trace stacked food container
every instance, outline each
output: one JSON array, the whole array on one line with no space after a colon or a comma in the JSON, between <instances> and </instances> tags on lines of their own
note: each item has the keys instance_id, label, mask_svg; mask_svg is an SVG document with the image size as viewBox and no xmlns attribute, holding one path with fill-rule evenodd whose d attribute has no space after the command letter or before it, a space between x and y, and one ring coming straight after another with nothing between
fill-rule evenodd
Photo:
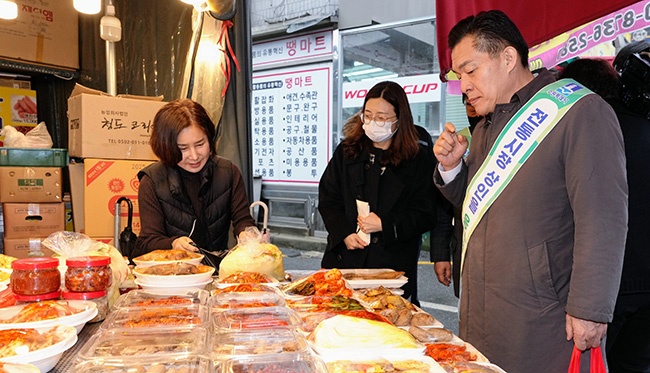
<instances>
[{"instance_id":1,"label":"stacked food container","mask_svg":"<svg viewBox=\"0 0 650 373\"><path fill-rule=\"evenodd\" d=\"M177 291L175 295L145 290L135 290L121 296L114 306L111 313L101 326L98 332L84 344L78 354L78 363L75 368L74 372L173 372L212 372L209 361L205 355L210 327L208 307L209 292L199 289L183 291Z\"/></svg>"},{"instance_id":2,"label":"stacked food container","mask_svg":"<svg viewBox=\"0 0 650 373\"><path fill-rule=\"evenodd\" d=\"M66 300L86 300L95 303L98 311L97 315L88 322L97 322L105 319L109 310L107 293L112 283L112 279L111 258L107 256L81 256L66 259L67 268L64 279L65 289L62 293L62 298Z\"/></svg>"},{"instance_id":3,"label":"stacked food container","mask_svg":"<svg viewBox=\"0 0 650 373\"><path fill-rule=\"evenodd\" d=\"M287 306L282 293L274 286L257 285L256 287L219 285L210 301L213 332L209 348L209 354L217 363L217 373L262 371L267 372L327 372L324 362L312 353L302 331L303 321L297 313ZM252 291L231 291L229 290L254 290Z\"/></svg>"},{"instance_id":4,"label":"stacked food container","mask_svg":"<svg viewBox=\"0 0 650 373\"><path fill-rule=\"evenodd\" d=\"M332 373L356 371L381 371L423 373L435 373L475 371L503 373L498 367L492 365L477 351L444 328L440 322L423 311L380 286L369 289L352 289L338 269L317 271L292 282L280 282L263 274L242 272L214 282L207 289L146 289L134 290L121 296L100 328L79 350L74 372L86 372L229 373L251 372L278 373ZM381 307L403 307L394 323L381 314ZM471 361L466 363L444 360L452 357ZM393 312L384 312L390 318Z\"/></svg>"},{"instance_id":5,"label":"stacked food container","mask_svg":"<svg viewBox=\"0 0 650 373\"><path fill-rule=\"evenodd\" d=\"M173 294L151 290L135 290L121 296L110 315L101 326L99 332L90 338L80 350L75 372L108 371L115 372L209 372L213 373L262 371L267 372L327 372L325 365L321 360L313 355L303 334L299 331L302 321L294 311L287 307L281 294L276 288L266 287L266 291L248 292L217 292L211 297L208 291L200 289L177 291Z\"/></svg>"},{"instance_id":6,"label":"stacked food container","mask_svg":"<svg viewBox=\"0 0 650 373\"><path fill-rule=\"evenodd\" d=\"M74 346L78 339L77 335L88 321L96 317L98 311L95 303L83 300L73 300L69 301L59 300L61 295L61 274L58 268L59 259L38 257L20 259L12 261L11 288L18 304L0 309L0 363L28 363L27 370L31 364L36 371L47 372L55 366L65 351Z\"/></svg>"}]
</instances>

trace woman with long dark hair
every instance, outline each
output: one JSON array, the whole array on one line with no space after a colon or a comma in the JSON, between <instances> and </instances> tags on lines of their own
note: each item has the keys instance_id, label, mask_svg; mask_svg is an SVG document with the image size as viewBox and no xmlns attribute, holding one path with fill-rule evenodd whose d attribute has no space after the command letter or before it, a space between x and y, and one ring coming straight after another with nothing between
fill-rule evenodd
<instances>
[{"instance_id":1,"label":"woman with long dark hair","mask_svg":"<svg viewBox=\"0 0 650 373\"><path fill-rule=\"evenodd\" d=\"M390 268L404 272L411 280L403 286L405 299L417 293L416 279L419 246L422 234L430 230L435 224L435 197L432 180L433 167L432 158L425 147L418 143L419 138L405 92L399 84L386 81L377 84L369 90L356 123L345 125L345 138L337 148L320 180L319 191L319 209L328 232L328 244L321 263L324 268ZM358 214L357 201L368 203L370 212L367 216Z\"/></svg>"}]
</instances>

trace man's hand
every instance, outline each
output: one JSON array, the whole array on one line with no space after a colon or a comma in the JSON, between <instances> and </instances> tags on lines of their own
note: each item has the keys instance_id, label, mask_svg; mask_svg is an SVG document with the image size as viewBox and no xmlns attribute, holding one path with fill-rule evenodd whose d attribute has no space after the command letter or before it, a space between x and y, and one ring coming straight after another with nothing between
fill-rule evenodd
<instances>
[{"instance_id":1,"label":"man's hand","mask_svg":"<svg viewBox=\"0 0 650 373\"><path fill-rule=\"evenodd\" d=\"M451 278L452 274L451 267L451 262L447 261L440 261L434 263L434 271L436 275L439 282L448 287L451 283Z\"/></svg>"},{"instance_id":2,"label":"man's hand","mask_svg":"<svg viewBox=\"0 0 650 373\"><path fill-rule=\"evenodd\" d=\"M433 148L434 154L445 171L449 171L459 164L468 147L468 141L464 136L456 134L456 128L452 123L448 122L445 125L445 130L440 135L436 141Z\"/></svg>"},{"instance_id":3,"label":"man's hand","mask_svg":"<svg viewBox=\"0 0 650 373\"><path fill-rule=\"evenodd\" d=\"M348 250L363 249L366 245L366 243L362 240L358 234L354 233L352 233L344 239L344 241L345 245Z\"/></svg>"},{"instance_id":4,"label":"man's hand","mask_svg":"<svg viewBox=\"0 0 650 373\"><path fill-rule=\"evenodd\" d=\"M567 340L573 339L575 345L580 351L584 351L589 348L594 348L599 346L602 339L605 335L607 330L607 324L577 318L567 314L566 317L566 326Z\"/></svg>"}]
</instances>

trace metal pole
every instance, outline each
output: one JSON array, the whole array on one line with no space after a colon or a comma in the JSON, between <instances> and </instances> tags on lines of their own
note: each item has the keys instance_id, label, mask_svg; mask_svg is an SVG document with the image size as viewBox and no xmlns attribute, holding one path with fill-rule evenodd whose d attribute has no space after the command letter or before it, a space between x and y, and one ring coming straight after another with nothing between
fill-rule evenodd
<instances>
[{"instance_id":1,"label":"metal pole","mask_svg":"<svg viewBox=\"0 0 650 373\"><path fill-rule=\"evenodd\" d=\"M115 8L112 0L107 0L105 15L101 18L100 25L100 36L106 43L106 72L107 92L113 96L117 94L116 84L115 42L121 41L121 22L115 15Z\"/></svg>"},{"instance_id":2,"label":"metal pole","mask_svg":"<svg viewBox=\"0 0 650 373\"><path fill-rule=\"evenodd\" d=\"M105 43L106 45L106 71L107 93L113 96L117 95L116 82L116 73L115 50L115 43L107 40Z\"/></svg>"}]
</instances>

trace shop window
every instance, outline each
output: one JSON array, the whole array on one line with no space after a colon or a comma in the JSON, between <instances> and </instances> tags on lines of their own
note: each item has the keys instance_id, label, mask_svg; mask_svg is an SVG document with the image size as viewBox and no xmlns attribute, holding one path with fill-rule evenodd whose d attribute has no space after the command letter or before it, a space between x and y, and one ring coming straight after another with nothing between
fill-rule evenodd
<instances>
[{"instance_id":1,"label":"shop window","mask_svg":"<svg viewBox=\"0 0 650 373\"><path fill-rule=\"evenodd\" d=\"M435 19L428 19L395 24L379 25L341 32L341 42L342 58L339 62L339 72L341 88L341 116L333 133L336 146L340 140L342 124L352 115L360 109L368 89L378 82L385 80L392 80L402 85L408 96L415 124L425 127L433 136L437 136L443 128L441 99L443 90L443 85L439 78L439 70L435 37Z\"/></svg>"}]
</instances>

